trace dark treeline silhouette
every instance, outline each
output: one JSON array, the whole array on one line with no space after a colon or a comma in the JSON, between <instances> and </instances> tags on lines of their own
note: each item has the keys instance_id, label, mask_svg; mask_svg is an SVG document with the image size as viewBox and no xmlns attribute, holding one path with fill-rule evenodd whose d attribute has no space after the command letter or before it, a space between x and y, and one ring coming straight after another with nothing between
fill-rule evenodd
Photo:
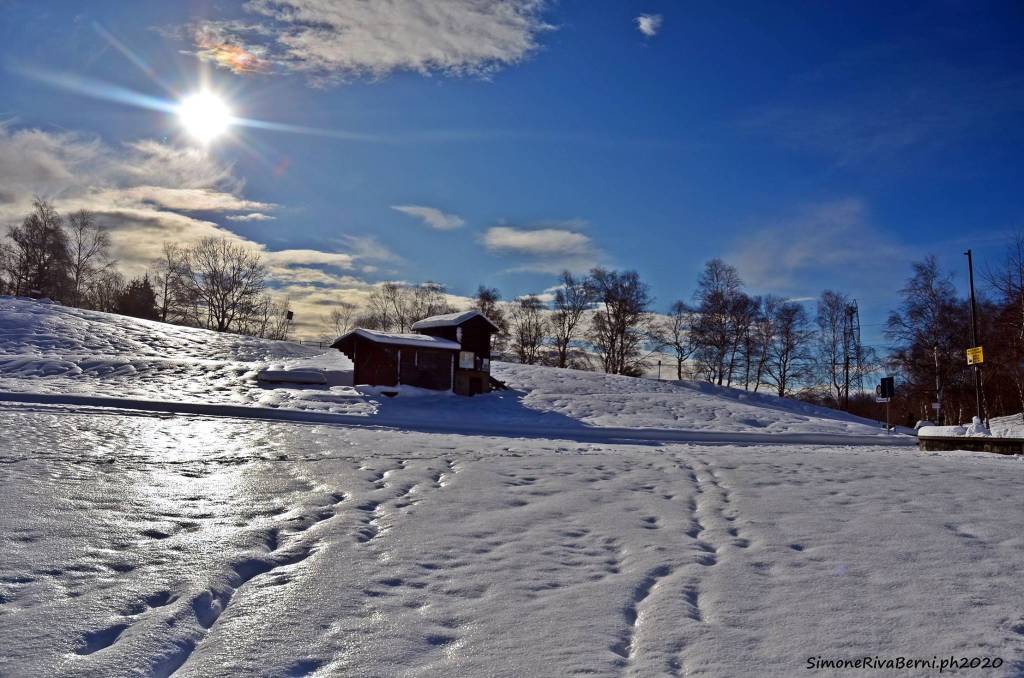
<instances>
[{"instance_id":1,"label":"dark treeline silhouette","mask_svg":"<svg viewBox=\"0 0 1024 678\"><path fill-rule=\"evenodd\" d=\"M47 200L35 198L32 212L19 225L9 227L6 241L0 244L0 293L51 299L65 305L272 339L286 339L290 330L287 300L278 303L265 293L267 272L257 251L224 238L209 237L186 247L165 242L161 259L154 263L154 272L127 281L110 255L111 243L110 233L90 212L83 210L64 217Z\"/></svg>"},{"instance_id":2,"label":"dark treeline silhouette","mask_svg":"<svg viewBox=\"0 0 1024 678\"><path fill-rule=\"evenodd\" d=\"M890 314L886 327L886 335L892 343L889 365L901 377L898 391L899 419L911 423L918 418L947 424L964 423L977 413L973 369L967 365L965 352L971 345L971 322L969 298L958 296L950 273L943 272L933 255L913 264L913 272L901 290L899 307ZM1024 241L1019 237L1007 248L1005 260L984 272L978 303L979 344L984 347L985 361L982 368L983 406L987 416L1002 416L1024 411ZM941 414L932 409L932 403L941 403Z\"/></svg>"}]
</instances>

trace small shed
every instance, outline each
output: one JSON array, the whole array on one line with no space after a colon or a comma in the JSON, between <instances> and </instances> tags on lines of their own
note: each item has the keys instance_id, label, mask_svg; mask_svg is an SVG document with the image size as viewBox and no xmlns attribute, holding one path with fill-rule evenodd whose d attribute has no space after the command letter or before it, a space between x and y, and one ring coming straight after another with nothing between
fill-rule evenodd
<instances>
[{"instance_id":1,"label":"small shed","mask_svg":"<svg viewBox=\"0 0 1024 678\"><path fill-rule=\"evenodd\" d=\"M358 328L337 339L331 347L343 351L354 363L353 383L389 386L408 385L437 390L452 390L462 396L490 392L491 337L498 329L496 325L476 310L429 317L412 324L415 334L396 334Z\"/></svg>"},{"instance_id":2,"label":"small shed","mask_svg":"<svg viewBox=\"0 0 1024 678\"><path fill-rule=\"evenodd\" d=\"M426 335L388 333L364 329L356 329L339 338L331 347L343 351L352 361L354 366L353 383L386 386L396 386L402 384L437 390L451 390L454 379L454 371L460 345L456 342Z\"/></svg>"}]
</instances>

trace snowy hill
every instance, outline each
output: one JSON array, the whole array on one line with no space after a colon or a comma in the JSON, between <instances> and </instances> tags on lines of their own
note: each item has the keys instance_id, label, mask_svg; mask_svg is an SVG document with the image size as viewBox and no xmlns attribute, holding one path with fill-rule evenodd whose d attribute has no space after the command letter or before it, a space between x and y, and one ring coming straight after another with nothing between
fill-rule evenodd
<instances>
[{"instance_id":1,"label":"snowy hill","mask_svg":"<svg viewBox=\"0 0 1024 678\"><path fill-rule=\"evenodd\" d=\"M221 333L10 297L0 297L0 390L15 391L90 393L118 396L245 402L244 393L255 380L255 374L273 360L317 355L320 349L286 342L274 342L238 335Z\"/></svg>"},{"instance_id":2,"label":"snowy hill","mask_svg":"<svg viewBox=\"0 0 1024 678\"><path fill-rule=\"evenodd\" d=\"M467 400L444 393L422 392L415 397L384 398L377 389L351 386L351 364L341 352L285 342L270 341L7 297L0 300L0 391L28 393L71 394L192 403L238 405L371 417L392 422L430 422L435 425L518 426L526 429L633 428L773 436L794 435L883 436L875 422L796 401L693 382L669 382L542 367L494 363L494 371L512 390ZM327 385L262 384L256 377L262 369L318 369L328 374Z\"/></svg>"},{"instance_id":3,"label":"snowy hill","mask_svg":"<svg viewBox=\"0 0 1024 678\"><path fill-rule=\"evenodd\" d=\"M18 300L0 298L0 535L0 675L21 676L472 676L791 676L809 672L808 659L924 658L907 676L936 676L950 657L999 659L985 675L1020 676L1024 667L1024 592L1018 574L1023 550L1022 458L961 452L924 453L879 436L871 423L795 402L692 383L679 384L518 365L494 366L514 390L469 399L431 392L405 393L394 399L343 384L347 366L341 354ZM254 375L267 367L324 369L330 383L305 389L261 385ZM816 675L869 675L817 665ZM266 421L279 413L300 421Z\"/></svg>"}]
</instances>

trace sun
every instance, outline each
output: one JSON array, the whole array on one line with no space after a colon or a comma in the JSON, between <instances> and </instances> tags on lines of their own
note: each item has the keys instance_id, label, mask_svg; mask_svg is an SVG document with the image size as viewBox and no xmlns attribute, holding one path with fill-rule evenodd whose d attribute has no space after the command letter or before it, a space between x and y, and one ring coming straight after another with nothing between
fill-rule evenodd
<instances>
[{"instance_id":1,"label":"sun","mask_svg":"<svg viewBox=\"0 0 1024 678\"><path fill-rule=\"evenodd\" d=\"M186 132L202 143L207 145L227 131L232 121L232 114L226 103L214 93L204 90L191 95L181 101L177 111L180 123Z\"/></svg>"}]
</instances>

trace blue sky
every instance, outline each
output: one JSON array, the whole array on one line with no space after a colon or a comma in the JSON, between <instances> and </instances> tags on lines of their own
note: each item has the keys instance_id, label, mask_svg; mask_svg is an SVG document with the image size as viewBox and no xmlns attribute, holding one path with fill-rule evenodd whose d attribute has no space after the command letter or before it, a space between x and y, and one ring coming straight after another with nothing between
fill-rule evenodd
<instances>
[{"instance_id":1,"label":"blue sky","mask_svg":"<svg viewBox=\"0 0 1024 678\"><path fill-rule=\"evenodd\" d=\"M59 208L89 207L108 217L121 241L119 256L129 266L143 267L160 241L227 232L266 250L277 285L297 299L300 315L312 320L336 298L358 300L374 282L389 279L442 281L456 294L471 294L478 284L496 286L508 297L549 288L559 268L601 265L637 269L652 285L659 309L690 295L702 262L719 255L737 266L752 291L811 298L830 286L857 296L868 324L882 321L914 258L932 251L963 280L963 249L973 245L981 261L994 260L1024 219L1019 177L1024 138L1024 6L1015 2L828 3L515 1L504 4L407 0L334 4L321 0L258 0L252 3L7 2L0 2L0 151L0 220L15 221L33 192L54 198ZM111 86L171 103L203 84L224 97L237 116L327 132L316 135L238 127L203 150L184 134L174 113L111 100Z\"/></svg>"}]
</instances>

